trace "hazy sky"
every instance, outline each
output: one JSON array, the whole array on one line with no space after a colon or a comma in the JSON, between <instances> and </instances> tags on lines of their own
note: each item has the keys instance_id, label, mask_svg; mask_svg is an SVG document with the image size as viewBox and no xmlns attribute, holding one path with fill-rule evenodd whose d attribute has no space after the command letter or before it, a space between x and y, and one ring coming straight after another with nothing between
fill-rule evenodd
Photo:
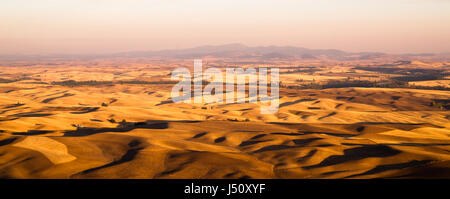
<instances>
[{"instance_id":1,"label":"hazy sky","mask_svg":"<svg viewBox=\"0 0 450 199\"><path fill-rule=\"evenodd\" d=\"M450 52L450 0L267 0L87 0L0 0L0 53L40 54L47 53L102 53L135 50L149 50L181 48L203 45L212 45L232 43L241 43L252 46L261 45L288 45L311 48L332 48L350 51L375 51L397 53L438 52Z\"/></svg>"}]
</instances>

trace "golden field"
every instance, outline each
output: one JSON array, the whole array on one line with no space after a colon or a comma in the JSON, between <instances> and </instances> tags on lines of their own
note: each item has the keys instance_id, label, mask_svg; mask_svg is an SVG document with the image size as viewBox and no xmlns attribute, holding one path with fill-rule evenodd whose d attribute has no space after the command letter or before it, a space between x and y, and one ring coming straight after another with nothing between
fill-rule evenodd
<instances>
[{"instance_id":1,"label":"golden field","mask_svg":"<svg viewBox=\"0 0 450 199\"><path fill-rule=\"evenodd\" d=\"M450 91L404 87L392 88L382 87L296 88L297 85L313 85L328 81L353 80L373 82L402 75L382 73L362 68L354 68L352 64L325 64L316 71L293 71L292 66L302 63L280 63L280 80L284 83L280 90L280 108L276 114L265 115L260 113L259 104L201 104L171 103L170 92L173 84L163 82L169 80L172 69L181 66L192 67L191 60L164 63L157 61L146 63L127 61L120 62L100 60L95 62L84 62L78 61L49 63L2 63L0 77L4 82L0 83L0 178L7 178L450 178L450 111L445 107L446 100L450 99ZM416 86L449 86L449 80L409 81ZM435 63L414 62L416 68L445 68L445 64ZM68 80L79 81L97 81L91 85L73 85L57 84ZM261 67L256 64L242 67ZM212 60L207 64L214 64L216 60Z\"/></svg>"}]
</instances>

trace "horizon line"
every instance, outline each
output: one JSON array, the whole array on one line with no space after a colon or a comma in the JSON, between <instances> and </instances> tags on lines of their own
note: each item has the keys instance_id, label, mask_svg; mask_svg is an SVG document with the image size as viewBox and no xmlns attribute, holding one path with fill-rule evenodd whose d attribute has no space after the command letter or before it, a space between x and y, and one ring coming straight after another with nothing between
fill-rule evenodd
<instances>
[{"instance_id":1,"label":"horizon line","mask_svg":"<svg viewBox=\"0 0 450 199\"><path fill-rule=\"evenodd\" d=\"M57 56L55 55L62 56L85 56L89 55L94 56L109 55L126 53L147 52L160 52L169 51L186 50L205 47L219 47L230 46L234 45L249 48L267 48L271 47L276 48L282 47L287 48L300 48L308 50L331 50L340 51L346 53L356 54L361 53L377 53L389 55L421 55L425 54L430 55L435 55L450 54L450 52L434 52L436 53L428 52L423 52L413 53L409 52L393 53L378 51L349 51L333 48L310 48L302 46L288 45L278 45L274 44L268 45L247 45L243 43L233 42L234 43L216 44L211 44L197 45L188 47L174 48L166 48L154 50L144 50L146 49L140 50L123 50L112 52L88 53L75 52L59 53L0 53L0 56Z\"/></svg>"}]
</instances>

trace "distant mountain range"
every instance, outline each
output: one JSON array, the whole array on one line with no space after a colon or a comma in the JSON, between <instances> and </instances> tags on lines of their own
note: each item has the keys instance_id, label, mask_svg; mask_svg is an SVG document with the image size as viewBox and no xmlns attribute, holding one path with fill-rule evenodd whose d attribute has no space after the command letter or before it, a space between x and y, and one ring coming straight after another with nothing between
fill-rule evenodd
<instances>
[{"instance_id":1,"label":"distant mountain range","mask_svg":"<svg viewBox=\"0 0 450 199\"><path fill-rule=\"evenodd\" d=\"M446 60L450 59L450 53L444 54L423 53L419 54L400 54L396 55L377 52L359 52L355 53L332 49L311 49L299 47L287 46L263 46L251 47L237 43L232 44L220 45L208 45L191 48L170 50L150 51L136 51L111 54L115 57L127 57L131 58L142 57L178 58L181 59L190 59L206 57L231 58L254 58L262 60L280 59L283 60L316 59L345 60L367 60L379 58L392 58L410 60L426 57L432 59Z\"/></svg>"},{"instance_id":2,"label":"distant mountain range","mask_svg":"<svg viewBox=\"0 0 450 199\"><path fill-rule=\"evenodd\" d=\"M223 45L214 46L210 45L184 49L153 51L139 51L120 53L113 54L114 56L127 57L157 57L180 58L195 58L212 56L210 57L233 58L250 58L273 59L316 59L320 58L339 59L344 59L352 57L357 58L373 58L386 55L387 54L373 52L351 53L334 49L311 49L289 46L265 46L251 47L241 44L229 44Z\"/></svg>"},{"instance_id":3,"label":"distant mountain range","mask_svg":"<svg viewBox=\"0 0 450 199\"><path fill-rule=\"evenodd\" d=\"M134 51L117 53L103 54L98 54L92 55L88 54L66 55L26 56L12 55L0 55L0 60L18 60L22 59L26 60L51 58L66 59L83 59L106 58L148 58L171 59L191 59L207 57L228 58L270 60L276 59L287 60L310 60L319 59L338 60L342 61L349 60L368 60L380 58L388 58L410 60L421 59L425 58L429 59L450 60L450 53L442 54L423 53L421 54L399 54L395 55L391 54L375 52L359 52L355 53L332 49L311 49L299 47L287 46L263 46L251 47L241 44L234 44L220 45L212 46L214 45L201 46L192 48L154 51Z\"/></svg>"}]
</instances>

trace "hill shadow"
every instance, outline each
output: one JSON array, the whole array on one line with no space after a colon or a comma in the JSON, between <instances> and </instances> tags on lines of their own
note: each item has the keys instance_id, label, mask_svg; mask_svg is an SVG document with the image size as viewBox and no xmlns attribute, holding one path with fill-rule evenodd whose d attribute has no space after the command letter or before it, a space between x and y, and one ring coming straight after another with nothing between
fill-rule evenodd
<instances>
[{"instance_id":1,"label":"hill shadow","mask_svg":"<svg viewBox=\"0 0 450 199\"><path fill-rule=\"evenodd\" d=\"M349 149L345 149L343 155L333 155L328 157L318 164L315 165L302 167L302 168L307 169L311 169L325 167L338 164L344 163L346 162L359 160L367 158L376 157L387 157L396 155L402 152L398 150L385 145L362 145L364 146Z\"/></svg>"},{"instance_id":2,"label":"hill shadow","mask_svg":"<svg viewBox=\"0 0 450 199\"><path fill-rule=\"evenodd\" d=\"M64 136L85 136L99 133L110 132L128 132L135 129L167 129L169 125L168 126L168 122L162 121L158 121L154 122L152 121L149 121L145 122L126 122L120 123L114 128L106 128L84 127L79 127L75 130L66 131L64 132Z\"/></svg>"},{"instance_id":3,"label":"hill shadow","mask_svg":"<svg viewBox=\"0 0 450 199\"><path fill-rule=\"evenodd\" d=\"M279 105L279 109L280 108L287 106L293 105L298 103L303 102L314 101L318 99L300 99L295 101L289 102L285 102Z\"/></svg>"},{"instance_id":4,"label":"hill shadow","mask_svg":"<svg viewBox=\"0 0 450 199\"><path fill-rule=\"evenodd\" d=\"M102 127L98 128L92 127L79 127L75 130L64 131L64 136L86 136L99 133L112 132L127 132L131 131L135 129L165 129L169 128L169 121L161 120L147 120L149 121L141 122L121 122L115 127ZM193 121L187 120L185 121L175 121L178 123L192 123L201 122L199 121Z\"/></svg>"},{"instance_id":5,"label":"hill shadow","mask_svg":"<svg viewBox=\"0 0 450 199\"><path fill-rule=\"evenodd\" d=\"M419 161L417 160L413 160L405 163L393 164L383 165L379 165L372 169L363 173L348 176L345 178L360 177L358 176L370 175L380 173L385 171L403 169L409 167L413 167L430 163L433 160L423 160Z\"/></svg>"},{"instance_id":6,"label":"hill shadow","mask_svg":"<svg viewBox=\"0 0 450 199\"><path fill-rule=\"evenodd\" d=\"M48 103L52 101L60 98L73 96L76 94L65 93L65 94L60 96L49 98L43 100L42 103Z\"/></svg>"}]
</instances>

